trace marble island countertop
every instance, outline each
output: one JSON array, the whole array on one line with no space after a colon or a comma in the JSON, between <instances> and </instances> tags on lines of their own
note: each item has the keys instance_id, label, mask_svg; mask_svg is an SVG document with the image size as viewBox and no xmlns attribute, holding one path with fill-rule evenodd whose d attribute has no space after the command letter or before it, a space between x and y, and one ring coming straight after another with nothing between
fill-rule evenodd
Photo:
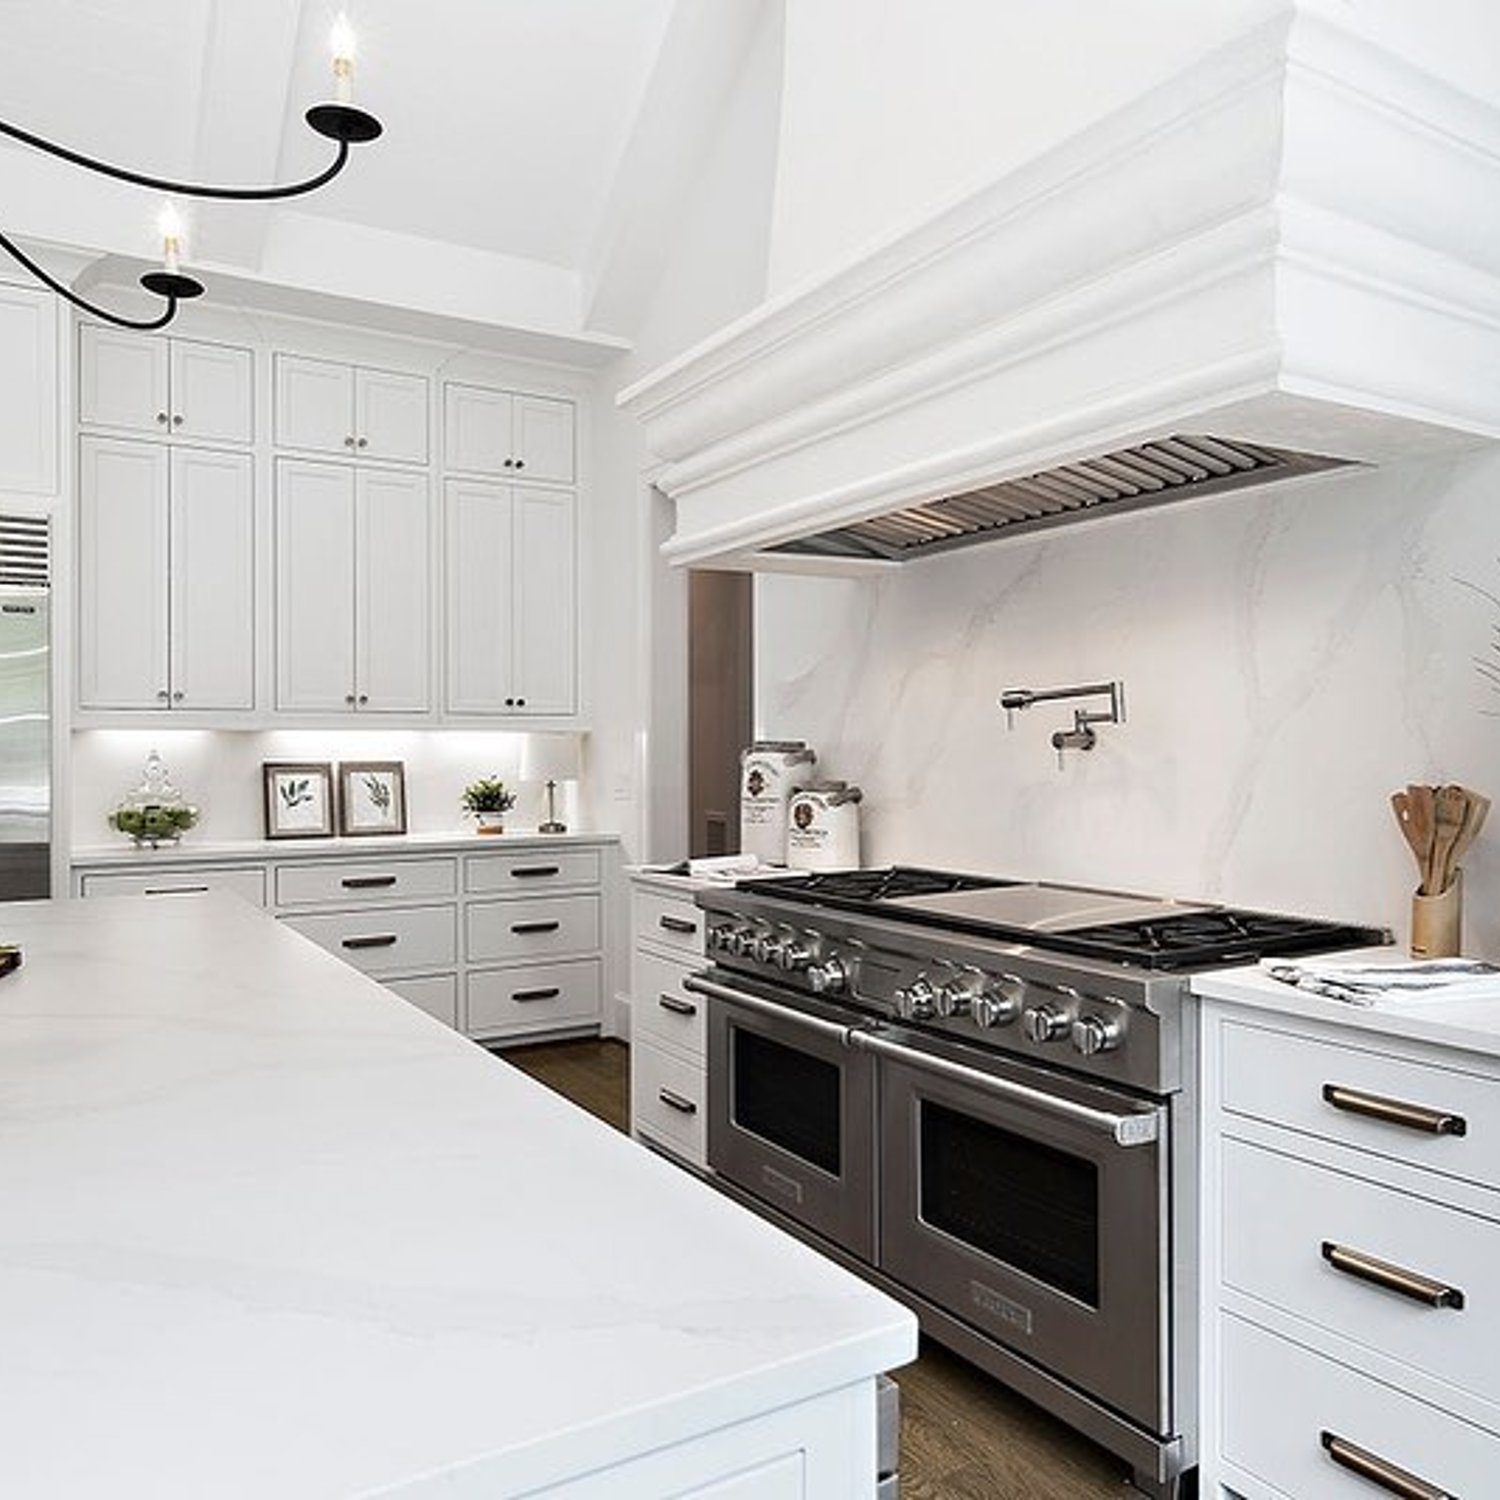
<instances>
[{"instance_id":1,"label":"marble island countertop","mask_svg":"<svg viewBox=\"0 0 1500 1500\"><path fill-rule=\"evenodd\" d=\"M0 982L0 1470L0 1494L31 1497L333 1497L372 1494L496 1496L519 1494L899 1366L915 1354L915 1321L893 1302L434 1021L263 914L225 896L171 901L59 902L6 906L0 936L25 948L24 968Z\"/></svg>"}]
</instances>

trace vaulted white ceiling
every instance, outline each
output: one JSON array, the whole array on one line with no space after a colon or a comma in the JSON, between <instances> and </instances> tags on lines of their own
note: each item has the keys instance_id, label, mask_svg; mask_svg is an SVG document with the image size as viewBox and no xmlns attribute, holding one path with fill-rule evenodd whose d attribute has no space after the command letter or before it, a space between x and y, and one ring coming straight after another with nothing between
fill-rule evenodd
<instances>
[{"instance_id":1,"label":"vaulted white ceiling","mask_svg":"<svg viewBox=\"0 0 1500 1500\"><path fill-rule=\"evenodd\" d=\"M331 149L302 122L305 109L332 93L328 35L337 11L346 10L358 37L354 100L383 119L386 136L358 151L342 179L315 195L273 208L189 204L189 260L197 266L290 283L306 268L305 283L332 294L345 267L353 295L373 299L381 266L406 267L404 300L416 306L410 262L427 261L434 294L446 308L471 283L478 317L544 324L586 324L590 297L619 226L622 176L643 171L629 149L642 115L661 116L663 89L689 138L708 124L720 90L688 79L725 76L726 41L765 0L340 0L0 0L0 116L82 150L149 171L234 182L282 180L318 169ZM7 144L0 145L0 226L33 237L144 260L156 254L157 196L107 183Z\"/></svg>"}]
</instances>

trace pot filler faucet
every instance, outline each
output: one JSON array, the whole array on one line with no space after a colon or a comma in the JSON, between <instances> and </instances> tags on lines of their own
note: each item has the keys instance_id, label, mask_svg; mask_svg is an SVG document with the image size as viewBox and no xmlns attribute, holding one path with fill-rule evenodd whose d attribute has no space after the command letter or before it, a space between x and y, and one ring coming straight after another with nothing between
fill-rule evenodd
<instances>
[{"instance_id":1,"label":"pot filler faucet","mask_svg":"<svg viewBox=\"0 0 1500 1500\"><path fill-rule=\"evenodd\" d=\"M1065 750L1089 751L1096 747L1097 741L1096 725L1124 723L1125 717L1124 684L1115 682L1036 690L1022 688L1003 690L997 702L1006 713L1008 730L1014 728L1015 714L1038 703L1093 698L1107 698L1109 707L1094 709L1079 707L1074 709L1074 727L1070 730L1058 730L1051 735L1051 744L1057 753L1059 770L1063 768Z\"/></svg>"}]
</instances>

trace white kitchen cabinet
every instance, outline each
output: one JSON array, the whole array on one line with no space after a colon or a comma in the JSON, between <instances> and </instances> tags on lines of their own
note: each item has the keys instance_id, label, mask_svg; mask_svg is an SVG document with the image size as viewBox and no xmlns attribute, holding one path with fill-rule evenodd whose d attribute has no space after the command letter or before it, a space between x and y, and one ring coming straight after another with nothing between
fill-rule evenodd
<instances>
[{"instance_id":1,"label":"white kitchen cabinet","mask_svg":"<svg viewBox=\"0 0 1500 1500\"><path fill-rule=\"evenodd\" d=\"M49 292L0 284L0 491L16 494L53 494L57 488L58 462L58 318L56 298Z\"/></svg>"},{"instance_id":2,"label":"white kitchen cabinet","mask_svg":"<svg viewBox=\"0 0 1500 1500\"><path fill-rule=\"evenodd\" d=\"M366 368L330 361L280 354L275 359L275 425L277 446L323 453L425 465L428 457L428 382L424 376Z\"/></svg>"},{"instance_id":3,"label":"white kitchen cabinet","mask_svg":"<svg viewBox=\"0 0 1500 1500\"><path fill-rule=\"evenodd\" d=\"M79 704L89 710L247 711L254 707L254 494L252 457L247 453L179 448L121 440L86 438L80 444L79 589Z\"/></svg>"},{"instance_id":4,"label":"white kitchen cabinet","mask_svg":"<svg viewBox=\"0 0 1500 1500\"><path fill-rule=\"evenodd\" d=\"M576 424L574 403L566 399L506 391L451 382L444 387L445 467L450 471L496 478L523 478L529 482L572 485L576 478Z\"/></svg>"},{"instance_id":5,"label":"white kitchen cabinet","mask_svg":"<svg viewBox=\"0 0 1500 1500\"><path fill-rule=\"evenodd\" d=\"M85 323L79 333L79 418L82 425L204 442L250 443L254 435L254 357L251 350L234 346L157 336Z\"/></svg>"},{"instance_id":6,"label":"white kitchen cabinet","mask_svg":"<svg viewBox=\"0 0 1500 1500\"><path fill-rule=\"evenodd\" d=\"M570 493L455 479L447 485L448 712L461 715L566 716L576 711L577 599L574 496Z\"/></svg>"},{"instance_id":7,"label":"white kitchen cabinet","mask_svg":"<svg viewBox=\"0 0 1500 1500\"><path fill-rule=\"evenodd\" d=\"M397 471L359 470L323 463L284 460L278 465L276 506L277 704L284 711L315 713L385 712L424 713L430 708L429 503L426 476Z\"/></svg>"}]
</instances>

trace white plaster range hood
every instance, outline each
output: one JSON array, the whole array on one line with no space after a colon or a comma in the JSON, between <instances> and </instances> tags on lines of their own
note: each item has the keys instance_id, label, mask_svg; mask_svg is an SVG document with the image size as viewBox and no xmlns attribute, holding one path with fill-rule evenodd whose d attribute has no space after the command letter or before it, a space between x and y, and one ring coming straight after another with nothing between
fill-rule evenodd
<instances>
[{"instance_id":1,"label":"white plaster range hood","mask_svg":"<svg viewBox=\"0 0 1500 1500\"><path fill-rule=\"evenodd\" d=\"M826 571L883 566L940 548L1349 463L1377 464L1410 454L1500 438L1500 113L1326 18L1299 11L1261 26L1029 164L824 279L794 287L623 392L619 403L642 419L658 486L675 501L677 522L664 553L675 563ZM1170 470L1174 456L1188 483L1149 483L1152 458Z\"/></svg>"}]
</instances>

